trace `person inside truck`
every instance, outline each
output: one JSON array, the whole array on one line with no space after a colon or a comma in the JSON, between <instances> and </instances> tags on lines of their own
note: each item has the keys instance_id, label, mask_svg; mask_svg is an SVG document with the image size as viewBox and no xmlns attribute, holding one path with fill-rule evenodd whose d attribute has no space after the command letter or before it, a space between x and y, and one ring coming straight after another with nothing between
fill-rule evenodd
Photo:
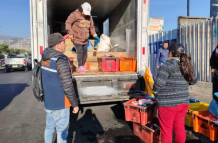
<instances>
[{"instance_id":1,"label":"person inside truck","mask_svg":"<svg viewBox=\"0 0 218 143\"><path fill-rule=\"evenodd\" d=\"M168 41L164 41L163 44L163 48L162 46L159 50L158 48L156 58L155 64L157 69L159 69L159 65L160 67L164 62L165 64L166 59L167 61L168 55L168 51L169 53L168 46Z\"/></svg>"},{"instance_id":2,"label":"person inside truck","mask_svg":"<svg viewBox=\"0 0 218 143\"><path fill-rule=\"evenodd\" d=\"M210 56L210 61L211 71L213 75L213 97L216 98L214 95L214 93L218 92L218 44L217 46L213 52L212 53L211 58Z\"/></svg>"},{"instance_id":3,"label":"person inside truck","mask_svg":"<svg viewBox=\"0 0 218 143\"><path fill-rule=\"evenodd\" d=\"M71 13L65 23L66 27L66 31L68 32L69 36L69 38L73 43L76 49L78 66L78 70L81 74L82 73L89 70L84 67L87 57L87 41L90 36L89 32L90 32L92 36L96 39L95 44L101 41L96 33L94 23L91 14L91 6L89 3L85 2L78 9Z\"/></svg>"},{"instance_id":4,"label":"person inside truck","mask_svg":"<svg viewBox=\"0 0 218 143\"><path fill-rule=\"evenodd\" d=\"M193 85L193 84L197 83L197 79L194 75L193 66L192 68L191 59L188 55L184 53L184 48L183 44L179 43L170 45L168 56L169 57L165 63L161 66L156 79L155 78L154 84L153 91L156 98L158 109L158 117L160 125L160 129L162 137L162 143L172 143L172 131L174 128L175 134L175 141L178 143L185 143L186 138L185 125L185 117L186 113L189 108L189 93L188 89L189 85Z\"/></svg>"}]
</instances>

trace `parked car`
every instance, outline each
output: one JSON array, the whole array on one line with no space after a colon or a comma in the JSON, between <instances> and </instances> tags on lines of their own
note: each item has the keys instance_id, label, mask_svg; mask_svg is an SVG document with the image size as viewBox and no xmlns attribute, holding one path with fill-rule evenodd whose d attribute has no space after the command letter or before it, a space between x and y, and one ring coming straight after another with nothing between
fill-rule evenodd
<instances>
[{"instance_id":1,"label":"parked car","mask_svg":"<svg viewBox=\"0 0 218 143\"><path fill-rule=\"evenodd\" d=\"M22 68L26 71L28 71L31 67L32 62L31 61L30 63L31 59L28 55L27 53L19 53L21 54L15 53L10 53L5 61L4 60L5 68L6 72L10 72L11 69L17 69Z\"/></svg>"}]
</instances>

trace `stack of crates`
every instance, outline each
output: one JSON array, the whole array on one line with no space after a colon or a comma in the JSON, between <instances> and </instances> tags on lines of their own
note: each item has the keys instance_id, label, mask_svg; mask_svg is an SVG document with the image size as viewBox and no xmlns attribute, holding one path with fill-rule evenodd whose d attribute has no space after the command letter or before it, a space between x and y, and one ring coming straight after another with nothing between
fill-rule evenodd
<instances>
[{"instance_id":1,"label":"stack of crates","mask_svg":"<svg viewBox=\"0 0 218 143\"><path fill-rule=\"evenodd\" d=\"M143 140L144 142L149 143L160 143L161 141L160 136L161 138L160 132L158 119L156 118L157 114L157 109L156 100L153 98L149 98L150 99L155 103L146 107L142 107L137 105L132 104L132 102L137 101L138 101L141 99L148 99L147 97L143 97L141 96L136 98L135 98L124 103L125 115L126 122L127 121L129 121L133 122L133 126L134 134ZM152 125L153 124L158 125L158 128L153 128L148 126L148 124Z\"/></svg>"},{"instance_id":2,"label":"stack of crates","mask_svg":"<svg viewBox=\"0 0 218 143\"><path fill-rule=\"evenodd\" d=\"M193 131L196 132L197 132L207 137L212 141L217 141L218 139L218 118L217 118L211 114L208 110L209 104L204 103L198 100L192 99L190 99L190 106L188 111L187 112L185 119L185 125L189 127L193 127Z\"/></svg>"}]
</instances>

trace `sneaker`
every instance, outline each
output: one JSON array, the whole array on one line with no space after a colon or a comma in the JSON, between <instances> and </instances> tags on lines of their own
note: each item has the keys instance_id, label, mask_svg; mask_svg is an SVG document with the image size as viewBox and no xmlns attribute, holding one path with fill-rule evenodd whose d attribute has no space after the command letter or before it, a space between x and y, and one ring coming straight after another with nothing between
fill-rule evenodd
<instances>
[{"instance_id":1,"label":"sneaker","mask_svg":"<svg viewBox=\"0 0 218 143\"><path fill-rule=\"evenodd\" d=\"M89 71L89 69L88 69L83 66L80 67L85 71Z\"/></svg>"},{"instance_id":2,"label":"sneaker","mask_svg":"<svg viewBox=\"0 0 218 143\"><path fill-rule=\"evenodd\" d=\"M81 65L78 69L79 73L84 73L84 70Z\"/></svg>"}]
</instances>

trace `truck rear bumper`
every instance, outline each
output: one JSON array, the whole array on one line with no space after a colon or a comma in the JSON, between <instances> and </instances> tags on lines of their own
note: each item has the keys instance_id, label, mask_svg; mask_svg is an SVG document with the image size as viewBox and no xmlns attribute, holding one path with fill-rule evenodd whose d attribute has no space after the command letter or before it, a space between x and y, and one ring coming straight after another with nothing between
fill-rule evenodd
<instances>
[{"instance_id":1,"label":"truck rear bumper","mask_svg":"<svg viewBox=\"0 0 218 143\"><path fill-rule=\"evenodd\" d=\"M24 65L20 65L22 64L14 65L16 64L12 65L5 65L5 68L16 69L20 68L24 68L26 66Z\"/></svg>"},{"instance_id":2,"label":"truck rear bumper","mask_svg":"<svg viewBox=\"0 0 218 143\"><path fill-rule=\"evenodd\" d=\"M123 101L127 100L136 93L143 91L145 91L141 88L142 86L141 85L143 81L141 81L137 74L133 74L131 75L109 75L89 76L79 76L73 77L73 81L80 103L83 104L97 103L108 102Z\"/></svg>"},{"instance_id":3,"label":"truck rear bumper","mask_svg":"<svg viewBox=\"0 0 218 143\"><path fill-rule=\"evenodd\" d=\"M101 97L103 96L99 97L100 96L96 97L82 98L78 99L80 100L80 104L86 104L101 103L116 102L122 101L126 101L132 98L137 97L143 94L133 94L129 95L127 94L123 94L125 95L113 96L107 96Z\"/></svg>"}]
</instances>

